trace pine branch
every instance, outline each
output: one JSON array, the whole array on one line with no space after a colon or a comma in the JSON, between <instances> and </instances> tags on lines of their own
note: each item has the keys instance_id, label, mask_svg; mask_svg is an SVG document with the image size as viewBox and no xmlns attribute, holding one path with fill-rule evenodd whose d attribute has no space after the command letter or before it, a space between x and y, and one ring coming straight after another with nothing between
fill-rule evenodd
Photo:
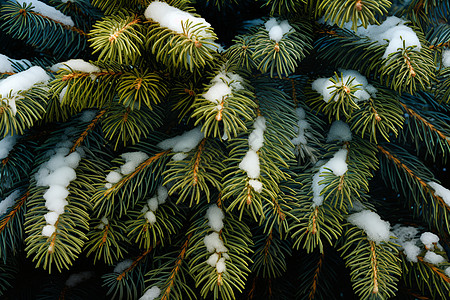
<instances>
[{"instance_id":1,"label":"pine branch","mask_svg":"<svg viewBox=\"0 0 450 300\"><path fill-rule=\"evenodd\" d=\"M420 217L432 227L438 229L441 233L445 233L449 229L448 216L450 212L450 208L441 197L437 196L427 183L433 180L433 176L429 170L419 161L413 156L409 154L399 147L393 148L396 150L395 155L388 149L380 145L377 146L381 153L381 175L386 184L398 192L402 192L404 196L412 207L415 216Z\"/></svg>"}]
</instances>

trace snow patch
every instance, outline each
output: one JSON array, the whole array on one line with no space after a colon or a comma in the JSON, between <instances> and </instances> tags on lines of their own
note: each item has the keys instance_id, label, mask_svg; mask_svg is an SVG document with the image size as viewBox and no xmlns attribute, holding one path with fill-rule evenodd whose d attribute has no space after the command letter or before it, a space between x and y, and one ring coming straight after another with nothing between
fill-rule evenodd
<instances>
[{"instance_id":1,"label":"snow patch","mask_svg":"<svg viewBox=\"0 0 450 300\"><path fill-rule=\"evenodd\" d=\"M435 195L441 197L448 206L450 206L450 190L435 182L428 182L427 184L431 187L433 188L434 192Z\"/></svg>"},{"instance_id":2,"label":"snow patch","mask_svg":"<svg viewBox=\"0 0 450 300\"><path fill-rule=\"evenodd\" d=\"M265 25L265 29L267 30L269 34L269 38L277 43L280 42L284 35L291 32L291 31L295 31L292 27L287 20L282 20L284 21L278 22L275 18L271 17L264 25Z\"/></svg>"},{"instance_id":3,"label":"snow patch","mask_svg":"<svg viewBox=\"0 0 450 300\"><path fill-rule=\"evenodd\" d=\"M18 3L21 4L31 5L34 12L38 13L47 17L55 21L62 23L67 26L73 27L75 25L71 17L65 15L57 9L42 2L37 0L17 0Z\"/></svg>"},{"instance_id":4,"label":"snow patch","mask_svg":"<svg viewBox=\"0 0 450 300\"><path fill-rule=\"evenodd\" d=\"M387 18L381 25L368 25L367 28L359 27L355 33L359 36L366 37L380 45L388 45L383 55L383 58L387 58L389 54L397 52L399 48L403 48L403 44L404 42L406 47L415 46L414 51L419 51L422 47L417 34L409 27L405 25L406 21L394 16L392 16Z\"/></svg>"},{"instance_id":5,"label":"snow patch","mask_svg":"<svg viewBox=\"0 0 450 300\"><path fill-rule=\"evenodd\" d=\"M26 70L10 76L0 81L0 98L4 98L1 100L6 103L10 106L11 110L14 115L17 113L16 104L15 102L19 92L22 91L28 90L34 86L35 84L48 82L50 79L49 75L41 67L35 66Z\"/></svg>"},{"instance_id":6,"label":"snow patch","mask_svg":"<svg viewBox=\"0 0 450 300\"><path fill-rule=\"evenodd\" d=\"M140 300L153 300L159 297L161 292L159 288L155 286L153 286L144 293L139 299Z\"/></svg>"},{"instance_id":7,"label":"snow patch","mask_svg":"<svg viewBox=\"0 0 450 300\"><path fill-rule=\"evenodd\" d=\"M0 160L4 159L4 158L8 157L9 153L13 148L15 145L17 141L17 136L15 135L13 136L7 136L4 138L0 140Z\"/></svg>"},{"instance_id":8,"label":"snow patch","mask_svg":"<svg viewBox=\"0 0 450 300\"><path fill-rule=\"evenodd\" d=\"M92 64L81 59L70 59L70 60L53 65L51 68L52 71L55 72L59 71L61 69L65 69L70 68L70 70L75 71L86 73L97 73L101 72L100 68Z\"/></svg>"},{"instance_id":9,"label":"snow patch","mask_svg":"<svg viewBox=\"0 0 450 300\"><path fill-rule=\"evenodd\" d=\"M331 78L319 78L315 80L312 84L312 89L316 91L322 95L324 101L327 103L331 100L335 91L340 88L342 84L346 84L352 77L353 79L350 85L354 86L359 85L358 90L354 92L355 100L356 102L368 100L371 97L376 97L377 89L368 83L367 78L355 70L338 69L342 76L337 77L339 80L337 84L334 84L331 80ZM338 101L338 98L335 98L334 101Z\"/></svg>"},{"instance_id":10,"label":"snow patch","mask_svg":"<svg viewBox=\"0 0 450 300\"><path fill-rule=\"evenodd\" d=\"M210 228L217 232L219 232L223 227L224 212L215 204L212 204L208 209L206 213L206 217L208 220L208 224Z\"/></svg>"},{"instance_id":11,"label":"snow patch","mask_svg":"<svg viewBox=\"0 0 450 300\"><path fill-rule=\"evenodd\" d=\"M444 257L435 253L431 251L427 251L423 259L425 263L426 262L427 262L431 264L437 265L446 261Z\"/></svg>"},{"instance_id":12,"label":"snow patch","mask_svg":"<svg viewBox=\"0 0 450 300\"><path fill-rule=\"evenodd\" d=\"M133 262L131 259L127 259L120 262L115 266L114 271L116 273L121 273L130 267L132 267L131 266Z\"/></svg>"},{"instance_id":13,"label":"snow patch","mask_svg":"<svg viewBox=\"0 0 450 300\"><path fill-rule=\"evenodd\" d=\"M329 169L334 175L338 176L342 176L347 172L348 168L346 161L348 153L348 149L341 149L336 152L332 158L321 166L318 172L314 174L312 183L313 197L313 207L317 207L323 204L324 197L325 196L321 195L323 190L327 185L319 182L323 180L323 177Z\"/></svg>"},{"instance_id":14,"label":"snow patch","mask_svg":"<svg viewBox=\"0 0 450 300\"><path fill-rule=\"evenodd\" d=\"M195 148L205 136L203 132L201 132L201 127L197 127L189 131L185 132L181 135L171 138L165 140L157 144L157 146L164 150L172 149L174 153L175 152L188 152Z\"/></svg>"},{"instance_id":15,"label":"snow patch","mask_svg":"<svg viewBox=\"0 0 450 300\"><path fill-rule=\"evenodd\" d=\"M382 220L378 214L369 210L365 210L354 214L352 214L346 218L348 221L359 228L365 231L369 240L376 242L378 244L383 241L389 241L390 235L390 226L389 222Z\"/></svg>"},{"instance_id":16,"label":"snow patch","mask_svg":"<svg viewBox=\"0 0 450 300\"><path fill-rule=\"evenodd\" d=\"M0 215L2 215L6 213L8 209L14 205L15 201L19 196L20 195L20 191L18 190L16 190L0 202Z\"/></svg>"},{"instance_id":17,"label":"snow patch","mask_svg":"<svg viewBox=\"0 0 450 300\"><path fill-rule=\"evenodd\" d=\"M157 1L153 1L147 8L144 13L144 16L148 19L158 22L160 26L165 27L180 34L184 33L183 27L188 20L190 24L191 23L190 27L196 26L196 28L204 27L198 34L202 37L206 39L211 39L214 37L204 29L209 28L211 28L211 24L207 22L204 18L195 17L189 13L179 9L171 6L164 2ZM187 37L191 38L191 35Z\"/></svg>"}]
</instances>

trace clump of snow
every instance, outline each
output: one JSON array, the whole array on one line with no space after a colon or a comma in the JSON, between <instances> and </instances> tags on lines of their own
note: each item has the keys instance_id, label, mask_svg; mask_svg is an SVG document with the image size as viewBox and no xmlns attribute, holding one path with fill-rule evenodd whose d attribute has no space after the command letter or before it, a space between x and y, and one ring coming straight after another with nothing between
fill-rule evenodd
<instances>
[{"instance_id":1,"label":"clump of snow","mask_svg":"<svg viewBox=\"0 0 450 300\"><path fill-rule=\"evenodd\" d=\"M366 232L368 239L374 242L379 243L383 241L389 241L390 235L390 226L389 222L382 220L378 214L369 210L365 210L360 212L349 215L347 218L348 221L359 228L364 230Z\"/></svg>"},{"instance_id":2,"label":"clump of snow","mask_svg":"<svg viewBox=\"0 0 450 300\"><path fill-rule=\"evenodd\" d=\"M94 276L94 272L92 271L85 271L79 273L71 274L66 281L65 284L67 287L72 288L78 285L82 282L87 280L93 277Z\"/></svg>"},{"instance_id":3,"label":"clump of snow","mask_svg":"<svg viewBox=\"0 0 450 300\"><path fill-rule=\"evenodd\" d=\"M250 181L248 182L251 187L256 191L254 192L261 193L263 189L263 185L262 182L261 182L257 180L251 179L252 180L248 180Z\"/></svg>"},{"instance_id":4,"label":"clump of snow","mask_svg":"<svg viewBox=\"0 0 450 300\"><path fill-rule=\"evenodd\" d=\"M436 235L430 232L424 232L420 237L420 241L425 245L426 249L433 250L434 250L434 244L437 244L439 241L439 237Z\"/></svg>"},{"instance_id":5,"label":"clump of snow","mask_svg":"<svg viewBox=\"0 0 450 300\"><path fill-rule=\"evenodd\" d=\"M268 31L270 40L271 39L278 43L282 39L284 35L294 30L287 20L282 20L284 21L278 22L275 18L271 17L264 25L265 25L265 29Z\"/></svg>"},{"instance_id":6,"label":"clump of snow","mask_svg":"<svg viewBox=\"0 0 450 300\"><path fill-rule=\"evenodd\" d=\"M131 266L133 262L131 259L126 259L121 262L117 263L117 264L114 269L114 272L117 273L121 273L123 272Z\"/></svg>"},{"instance_id":7,"label":"clump of snow","mask_svg":"<svg viewBox=\"0 0 450 300\"><path fill-rule=\"evenodd\" d=\"M404 253L406 254L407 260L412 262L416 262L418 261L417 256L420 254L421 250L413 241L409 241L404 243L403 244Z\"/></svg>"},{"instance_id":8,"label":"clump of snow","mask_svg":"<svg viewBox=\"0 0 450 300\"><path fill-rule=\"evenodd\" d=\"M109 221L105 216L101 218L100 223L96 228L102 230L106 227L105 226L109 224Z\"/></svg>"},{"instance_id":9,"label":"clump of snow","mask_svg":"<svg viewBox=\"0 0 450 300\"><path fill-rule=\"evenodd\" d=\"M48 82L50 79L49 75L41 67L35 66L26 70L10 76L0 81L0 98L4 98L1 100L9 105L14 115L17 113L16 105L15 102L19 92L22 91L28 90L34 86L35 84Z\"/></svg>"},{"instance_id":10,"label":"clump of snow","mask_svg":"<svg viewBox=\"0 0 450 300\"><path fill-rule=\"evenodd\" d=\"M112 171L107 175L106 180L107 181L111 183L115 183L119 182L123 175L116 171Z\"/></svg>"},{"instance_id":11,"label":"clump of snow","mask_svg":"<svg viewBox=\"0 0 450 300\"><path fill-rule=\"evenodd\" d=\"M444 49L443 53L442 54L442 63L444 66L445 67L450 67L450 49Z\"/></svg>"},{"instance_id":12,"label":"clump of snow","mask_svg":"<svg viewBox=\"0 0 450 300\"><path fill-rule=\"evenodd\" d=\"M149 158L147 154L143 152L137 151L139 152L133 152L123 153L121 156L125 162L120 168L113 171L109 172L105 179L106 179L107 183L105 184L105 188L109 189L110 188L121 180L124 175L128 175L135 171L138 166L142 163Z\"/></svg>"},{"instance_id":13,"label":"clump of snow","mask_svg":"<svg viewBox=\"0 0 450 300\"><path fill-rule=\"evenodd\" d=\"M69 204L66 198L68 197L69 193L68 187L72 181L76 179L76 173L74 169L77 168L81 158L81 154L78 149L75 151L69 154L70 148L73 144L67 135L64 135L60 143L57 144L55 149L47 161L41 164L35 176L36 184L38 186L47 186L48 188L42 197L45 199L45 207L50 211L44 215L47 224L43 229L42 235L47 236L51 236L55 230L54 229L54 224L58 221L59 215L65 213L65 206ZM70 133L69 129L66 133Z\"/></svg>"},{"instance_id":14,"label":"clump of snow","mask_svg":"<svg viewBox=\"0 0 450 300\"><path fill-rule=\"evenodd\" d=\"M147 220L149 224L150 223L152 226L155 222L156 224L156 216L153 211L147 211L144 216Z\"/></svg>"},{"instance_id":15,"label":"clump of snow","mask_svg":"<svg viewBox=\"0 0 450 300\"><path fill-rule=\"evenodd\" d=\"M393 228L392 232L395 237L397 237L396 243L397 241L399 244L403 244L404 242L413 240L417 240L416 237L419 231L416 227L408 226L401 226L397 224L393 227Z\"/></svg>"},{"instance_id":16,"label":"clump of snow","mask_svg":"<svg viewBox=\"0 0 450 300\"><path fill-rule=\"evenodd\" d=\"M341 149L334 154L334 155L324 166L332 171L334 175L338 176L342 176L343 175L347 172L348 168L346 161L348 153L348 149Z\"/></svg>"},{"instance_id":17,"label":"clump of snow","mask_svg":"<svg viewBox=\"0 0 450 300\"><path fill-rule=\"evenodd\" d=\"M356 34L360 36L367 37L371 40L376 42L380 45L388 45L383 55L383 58L387 58L389 54L397 52L399 48L403 48L403 44L404 42L406 47L415 46L414 51L420 51L421 47L422 47L419 39L414 31L409 27L405 25L406 21L394 16L392 16L387 18L381 25L368 25L367 28L358 27Z\"/></svg>"},{"instance_id":18,"label":"clump of snow","mask_svg":"<svg viewBox=\"0 0 450 300\"><path fill-rule=\"evenodd\" d=\"M0 202L0 215L2 215L6 213L8 209L9 208L14 205L15 201L19 196L20 195L20 191L18 190L16 190Z\"/></svg>"},{"instance_id":19,"label":"clump of snow","mask_svg":"<svg viewBox=\"0 0 450 300\"><path fill-rule=\"evenodd\" d=\"M164 204L165 203L167 198L168 198L168 193L167 188L163 186L159 186L154 196L148 200L147 199L147 203L148 204L143 207L142 212L145 213L144 216L151 225L152 225L157 221L155 213L157 210L160 204Z\"/></svg>"},{"instance_id":20,"label":"clump of snow","mask_svg":"<svg viewBox=\"0 0 450 300\"><path fill-rule=\"evenodd\" d=\"M157 146L164 150L168 150L171 149L175 152L188 152L195 148L205 136L203 132L201 132L200 126L186 132L181 135L171 138L165 140L157 144Z\"/></svg>"},{"instance_id":21,"label":"clump of snow","mask_svg":"<svg viewBox=\"0 0 450 300\"><path fill-rule=\"evenodd\" d=\"M446 261L444 257L435 253L431 251L427 251L423 259L424 261L432 264L437 265Z\"/></svg>"},{"instance_id":22,"label":"clump of snow","mask_svg":"<svg viewBox=\"0 0 450 300\"><path fill-rule=\"evenodd\" d=\"M391 240L395 243L399 244L403 250L405 254L408 261L412 262L417 263L418 259L417 257L421 252L421 248L417 246L419 239L415 237L418 235L418 229L414 227L410 226L401 226L397 224L393 226L392 235L398 239Z\"/></svg>"},{"instance_id":23,"label":"clump of snow","mask_svg":"<svg viewBox=\"0 0 450 300\"><path fill-rule=\"evenodd\" d=\"M212 254L206 262L209 265L216 268L217 273L223 273L226 269L225 260L230 258L226 253L228 250L221 239L219 233L223 228L223 224L224 214L221 208L219 208L216 204L212 204L208 209L205 216L208 220L208 224L214 232L204 237L204 243L206 247L208 252Z\"/></svg>"},{"instance_id":24,"label":"clump of snow","mask_svg":"<svg viewBox=\"0 0 450 300\"><path fill-rule=\"evenodd\" d=\"M166 187L162 185L158 187L157 192L157 199L159 204L164 204L166 201L168 197L168 191Z\"/></svg>"},{"instance_id":25,"label":"clump of snow","mask_svg":"<svg viewBox=\"0 0 450 300\"><path fill-rule=\"evenodd\" d=\"M328 78L319 78L312 82L312 89L316 91L320 94L322 95L324 101L327 103L331 100L332 96L332 92L336 89L335 84ZM337 101L337 99L334 100Z\"/></svg>"},{"instance_id":26,"label":"clump of snow","mask_svg":"<svg viewBox=\"0 0 450 300\"><path fill-rule=\"evenodd\" d=\"M221 258L217 261L216 266L217 273L222 273L226 271L226 269L225 258L223 257Z\"/></svg>"},{"instance_id":27,"label":"clump of snow","mask_svg":"<svg viewBox=\"0 0 450 300\"><path fill-rule=\"evenodd\" d=\"M158 207L158 201L156 197L154 197L150 199L147 202L147 204L150 210L152 211L156 211Z\"/></svg>"},{"instance_id":28,"label":"clump of snow","mask_svg":"<svg viewBox=\"0 0 450 300\"><path fill-rule=\"evenodd\" d=\"M127 175L131 173L143 162L149 158L147 154L143 152L137 151L139 152L132 152L124 153L120 156L125 160L125 164L122 165L120 169L123 175Z\"/></svg>"},{"instance_id":29,"label":"clump of snow","mask_svg":"<svg viewBox=\"0 0 450 300\"><path fill-rule=\"evenodd\" d=\"M233 91L235 91L243 89L242 83L244 79L240 75L230 72L226 72L222 70L211 80L211 85L209 88L202 96L207 100L218 105L216 109L221 110L221 103L227 96L232 95Z\"/></svg>"},{"instance_id":30,"label":"clump of snow","mask_svg":"<svg viewBox=\"0 0 450 300\"><path fill-rule=\"evenodd\" d=\"M204 237L204 243L207 248L207 251L211 253L215 251L216 252L227 252L228 250L224 245L223 241L220 238L218 233L216 232L214 232L210 234Z\"/></svg>"},{"instance_id":31,"label":"clump of snow","mask_svg":"<svg viewBox=\"0 0 450 300\"><path fill-rule=\"evenodd\" d=\"M247 177L251 179L255 179L259 178L260 174L260 169L259 154L257 153L264 144L264 133L266 129L266 121L264 117L258 116L255 120L253 125L254 129L250 134L248 139L249 145L249 149L240 163L239 168L247 173ZM250 180L249 183L256 192L261 193L263 188L261 182L256 180Z\"/></svg>"},{"instance_id":32,"label":"clump of snow","mask_svg":"<svg viewBox=\"0 0 450 300\"><path fill-rule=\"evenodd\" d=\"M445 273L447 277L450 277L450 267L448 267L445 269Z\"/></svg>"},{"instance_id":33,"label":"clump of snow","mask_svg":"<svg viewBox=\"0 0 450 300\"><path fill-rule=\"evenodd\" d=\"M258 154L254 151L253 150L249 150L246 154L243 159L239 164L239 168L247 172L247 176L250 178L255 179L259 177L260 175L260 171L259 158Z\"/></svg>"},{"instance_id":34,"label":"clump of snow","mask_svg":"<svg viewBox=\"0 0 450 300\"><path fill-rule=\"evenodd\" d=\"M313 207L322 206L324 198L322 194L323 189L327 186L325 183L320 183L328 169L335 175L338 176L343 176L347 172L348 168L346 161L348 153L348 149L341 149L336 152L332 158L321 166L318 172L314 174L312 183L313 197Z\"/></svg>"},{"instance_id":35,"label":"clump of snow","mask_svg":"<svg viewBox=\"0 0 450 300\"><path fill-rule=\"evenodd\" d=\"M54 211L50 211L44 215L45 221L46 219L47 224L51 225L55 225L56 221L57 222L59 215L58 213Z\"/></svg>"},{"instance_id":36,"label":"clump of snow","mask_svg":"<svg viewBox=\"0 0 450 300\"><path fill-rule=\"evenodd\" d=\"M254 151L257 151L263 146L264 142L264 132L266 129L266 121L264 117L260 116L258 116L255 120L253 125L255 129L252 131L248 138L250 148Z\"/></svg>"},{"instance_id":37,"label":"clump of snow","mask_svg":"<svg viewBox=\"0 0 450 300\"><path fill-rule=\"evenodd\" d=\"M42 234L42 235L47 237L51 237L56 230L56 227L53 225L46 225L43 227Z\"/></svg>"},{"instance_id":38,"label":"clump of snow","mask_svg":"<svg viewBox=\"0 0 450 300\"><path fill-rule=\"evenodd\" d=\"M340 142L346 142L351 141L352 138L352 134L350 128L347 123L344 122L339 120L337 120L332 123L327 138L327 142L331 142L335 140L339 141Z\"/></svg>"},{"instance_id":39,"label":"clump of snow","mask_svg":"<svg viewBox=\"0 0 450 300\"><path fill-rule=\"evenodd\" d=\"M206 217L208 220L208 224L214 231L219 232L223 227L223 222L224 214L222 210L216 204L212 204L208 209L206 213Z\"/></svg>"},{"instance_id":40,"label":"clump of snow","mask_svg":"<svg viewBox=\"0 0 450 300\"><path fill-rule=\"evenodd\" d=\"M155 286L153 286L153 287L146 291L139 299L140 300L152 300L157 299L160 295L161 292L159 288Z\"/></svg>"},{"instance_id":41,"label":"clump of snow","mask_svg":"<svg viewBox=\"0 0 450 300\"><path fill-rule=\"evenodd\" d=\"M355 70L351 70L339 69L342 75L338 77L339 81L335 85L331 80L331 78L319 78L315 80L312 84L312 89L316 91L322 95L324 101L327 103L331 100L336 90L353 78L351 85L356 86L357 90L354 92L355 100L356 102L368 100L371 97L376 97L377 89L368 83L367 78ZM338 100L338 98L334 98L334 102Z\"/></svg>"},{"instance_id":42,"label":"clump of snow","mask_svg":"<svg viewBox=\"0 0 450 300\"><path fill-rule=\"evenodd\" d=\"M13 148L15 145L17 141L17 135L13 135L15 136L7 136L4 138L0 140L0 160L4 159L4 158L8 157L9 153Z\"/></svg>"},{"instance_id":43,"label":"clump of snow","mask_svg":"<svg viewBox=\"0 0 450 300\"><path fill-rule=\"evenodd\" d=\"M164 2L157 1L153 1L147 8L144 13L144 16L148 19L158 22L160 26L165 27L180 34L184 34L183 27L188 20L191 24L190 28L191 27L196 26L196 28L205 27L199 31L201 36L206 39L211 39L214 37L204 29L211 28L211 24L207 22L204 18L195 17L189 13L181 10L177 8L171 6ZM189 38L192 36L188 36Z\"/></svg>"},{"instance_id":44,"label":"clump of snow","mask_svg":"<svg viewBox=\"0 0 450 300\"><path fill-rule=\"evenodd\" d=\"M56 72L60 70L61 69L67 69L67 67L73 71L76 71L86 73L97 73L101 72L100 68L92 64L81 59L70 59L70 60L56 64L51 67L51 71Z\"/></svg>"},{"instance_id":45,"label":"clump of snow","mask_svg":"<svg viewBox=\"0 0 450 300\"><path fill-rule=\"evenodd\" d=\"M186 153L180 152L178 153L177 153L172 156L172 160L175 161L181 161L185 159L188 155Z\"/></svg>"},{"instance_id":46,"label":"clump of snow","mask_svg":"<svg viewBox=\"0 0 450 300\"><path fill-rule=\"evenodd\" d=\"M208 258L207 263L207 264L213 267L215 267L219 259L219 254L215 253L214 253Z\"/></svg>"},{"instance_id":47,"label":"clump of snow","mask_svg":"<svg viewBox=\"0 0 450 300\"><path fill-rule=\"evenodd\" d=\"M435 182L428 182L427 184L431 187L433 188L434 192L435 195L441 197L448 206L450 206L450 190Z\"/></svg>"},{"instance_id":48,"label":"clump of snow","mask_svg":"<svg viewBox=\"0 0 450 300\"><path fill-rule=\"evenodd\" d=\"M31 66L31 62L25 59L19 60L12 59L6 56L7 55L0 54L0 73L13 73L17 71L17 70L14 66L14 64L20 65L21 67L25 69Z\"/></svg>"},{"instance_id":49,"label":"clump of snow","mask_svg":"<svg viewBox=\"0 0 450 300\"><path fill-rule=\"evenodd\" d=\"M17 0L18 3L21 4L31 5L32 9L32 10L53 20L61 23L67 26L73 27L74 23L71 17L65 15L57 9L42 2L37 0Z\"/></svg>"}]
</instances>

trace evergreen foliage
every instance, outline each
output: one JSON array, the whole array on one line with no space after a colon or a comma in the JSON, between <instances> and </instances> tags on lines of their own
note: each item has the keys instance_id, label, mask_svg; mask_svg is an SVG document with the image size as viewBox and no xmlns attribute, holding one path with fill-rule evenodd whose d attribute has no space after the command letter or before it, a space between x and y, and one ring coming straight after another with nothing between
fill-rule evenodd
<instances>
[{"instance_id":1,"label":"evergreen foliage","mask_svg":"<svg viewBox=\"0 0 450 300\"><path fill-rule=\"evenodd\" d=\"M450 145L450 0L158 0L46 0L34 1L0 0L0 296L6 299L438 299L450 299L450 177L446 174Z\"/></svg>"}]
</instances>

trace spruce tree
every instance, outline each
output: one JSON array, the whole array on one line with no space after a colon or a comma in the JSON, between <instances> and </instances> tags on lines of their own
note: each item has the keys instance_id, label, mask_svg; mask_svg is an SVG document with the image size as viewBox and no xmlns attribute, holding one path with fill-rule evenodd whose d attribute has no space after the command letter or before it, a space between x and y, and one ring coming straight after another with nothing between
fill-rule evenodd
<instances>
[{"instance_id":1,"label":"spruce tree","mask_svg":"<svg viewBox=\"0 0 450 300\"><path fill-rule=\"evenodd\" d=\"M450 1L444 0L95 0L0 0L0 295L6 299L450 299L450 219L450 181L445 171L450 148Z\"/></svg>"}]
</instances>

